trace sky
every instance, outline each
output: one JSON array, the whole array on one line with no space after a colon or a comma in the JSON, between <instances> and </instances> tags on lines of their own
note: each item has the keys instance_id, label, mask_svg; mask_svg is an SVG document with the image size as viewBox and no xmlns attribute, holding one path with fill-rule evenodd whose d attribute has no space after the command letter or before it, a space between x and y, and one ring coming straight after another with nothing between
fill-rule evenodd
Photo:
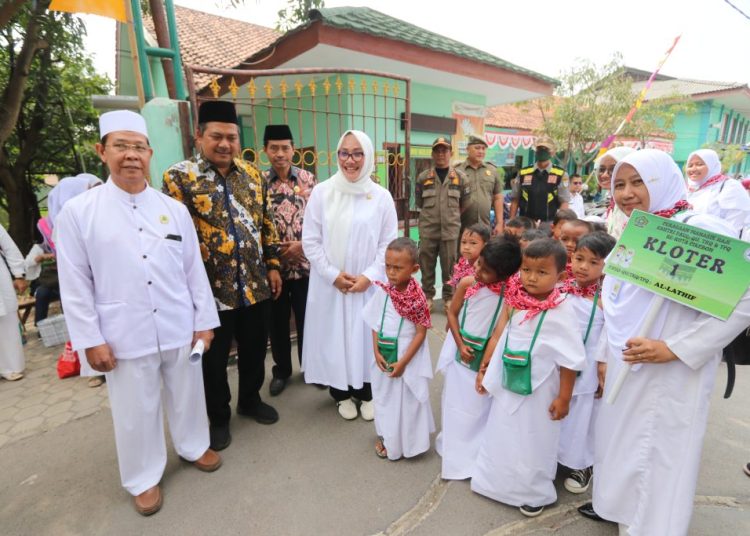
<instances>
[{"instance_id":1,"label":"sky","mask_svg":"<svg viewBox=\"0 0 750 536\"><path fill-rule=\"evenodd\" d=\"M440 0L382 0L365 2L326 0L326 7L351 6L367 6L450 38L483 50L503 59L553 78L575 65L578 59L588 59L600 64L606 63L616 53L622 54L625 65L653 72L676 36L681 35L680 41L661 72L675 77L728 82L750 83L750 0L729 0L748 17L744 17L725 0L621 0L617 2L586 0L473 0L466 2L451 2ZM246 0L241 8L226 8L227 0L175 0L176 4L271 27L275 25L278 11L286 6L288 0ZM114 21L94 16L84 16L88 33L86 41L87 50L93 55L97 69L108 74L114 81Z\"/></svg>"}]
</instances>

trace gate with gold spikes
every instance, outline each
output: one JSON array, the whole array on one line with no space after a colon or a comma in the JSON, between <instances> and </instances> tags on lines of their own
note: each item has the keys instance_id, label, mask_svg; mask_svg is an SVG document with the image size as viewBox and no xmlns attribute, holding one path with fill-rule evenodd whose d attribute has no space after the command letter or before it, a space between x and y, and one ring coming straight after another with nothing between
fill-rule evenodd
<instances>
[{"instance_id":1,"label":"gate with gold spikes","mask_svg":"<svg viewBox=\"0 0 750 536\"><path fill-rule=\"evenodd\" d=\"M263 149L263 132L266 125L284 123L291 127L296 142L293 164L313 172L320 181L331 176L337 170L336 146L341 135L348 129L363 130L372 139L376 154L374 179L389 190L393 197L398 215L408 236L410 224L410 185L409 172L410 144L410 79L396 75L368 70L308 68L261 70L232 70L189 65L185 67L195 125L199 103L208 100L230 100L235 103L239 117L243 158L254 163L261 169L269 169L270 163Z\"/></svg>"}]
</instances>

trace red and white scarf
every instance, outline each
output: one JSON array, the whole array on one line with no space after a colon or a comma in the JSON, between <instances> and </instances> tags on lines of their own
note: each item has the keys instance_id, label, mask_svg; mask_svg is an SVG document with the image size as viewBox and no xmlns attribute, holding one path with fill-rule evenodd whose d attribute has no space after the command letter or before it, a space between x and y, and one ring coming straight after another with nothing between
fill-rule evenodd
<instances>
[{"instance_id":1,"label":"red and white scarf","mask_svg":"<svg viewBox=\"0 0 750 536\"><path fill-rule=\"evenodd\" d=\"M690 184L689 187L689 192L692 193L699 191L715 184L721 183L728 178L727 176L722 174L718 174L708 179L697 187Z\"/></svg>"},{"instance_id":2,"label":"red and white scarf","mask_svg":"<svg viewBox=\"0 0 750 536\"><path fill-rule=\"evenodd\" d=\"M580 287L574 277L565 281L561 287L561 292L585 298L593 298L600 288L599 282L594 283L585 287Z\"/></svg>"},{"instance_id":3,"label":"red and white scarf","mask_svg":"<svg viewBox=\"0 0 750 536\"><path fill-rule=\"evenodd\" d=\"M520 311L525 311L525 315L521 323L532 319L540 313L556 307L566 298L559 287L555 287L553 291L544 300L540 300L529 295L521 283L520 274L517 273L508 279L505 295L505 299L509 306Z\"/></svg>"},{"instance_id":4,"label":"red and white scarf","mask_svg":"<svg viewBox=\"0 0 750 536\"><path fill-rule=\"evenodd\" d=\"M473 285L466 290L465 294L464 299L468 299L475 295L479 290L483 288L487 288L496 295L500 296L504 285L506 284L506 280L501 280L494 283L488 285L484 283L478 281Z\"/></svg>"},{"instance_id":5,"label":"red and white scarf","mask_svg":"<svg viewBox=\"0 0 750 536\"><path fill-rule=\"evenodd\" d=\"M685 199L677 201L673 207L668 209L665 209L653 212L653 214L664 218L672 218L676 213L691 209L692 207Z\"/></svg>"},{"instance_id":6,"label":"red and white scarf","mask_svg":"<svg viewBox=\"0 0 750 536\"><path fill-rule=\"evenodd\" d=\"M411 278L405 290L401 292L393 284L375 281L375 284L381 287L389 296L397 313L402 317L412 322L416 325L421 325L427 328L432 327L430 312L427 305L427 299L421 287L414 278Z\"/></svg>"},{"instance_id":7,"label":"red and white scarf","mask_svg":"<svg viewBox=\"0 0 750 536\"><path fill-rule=\"evenodd\" d=\"M454 287L456 287L462 278L468 276L472 276L476 273L473 266L465 257L461 257L458 262L454 266L452 272L452 276L448 284Z\"/></svg>"}]
</instances>

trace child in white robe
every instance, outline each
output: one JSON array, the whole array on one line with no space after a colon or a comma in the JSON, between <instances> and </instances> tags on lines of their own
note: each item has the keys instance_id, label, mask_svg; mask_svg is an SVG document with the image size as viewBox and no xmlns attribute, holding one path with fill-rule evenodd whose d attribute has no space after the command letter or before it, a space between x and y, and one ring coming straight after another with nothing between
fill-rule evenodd
<instances>
[{"instance_id":1,"label":"child in white robe","mask_svg":"<svg viewBox=\"0 0 750 536\"><path fill-rule=\"evenodd\" d=\"M490 405L489 397L479 395L475 389L476 374L487 342L499 318L506 282L520 267L521 259L520 247L515 240L502 237L490 239L477 258L475 275L465 277L459 282L448 312L448 321L451 332L443 344L437 367L445 377L442 398L442 430L436 441L436 448L442 459L442 479L465 479L471 477L471 472L479 446L480 435L486 423Z\"/></svg>"},{"instance_id":2,"label":"child in white robe","mask_svg":"<svg viewBox=\"0 0 750 536\"><path fill-rule=\"evenodd\" d=\"M553 239L539 239L530 243L523 253L520 275L509 279L501 320L496 328L485 356L476 380L477 392L492 394L489 416L482 435L471 482L471 490L505 504L519 507L522 514L529 517L539 516L546 505L556 502L557 496L553 481L556 475L560 425L559 420L567 415L577 371L585 365L585 352L581 336L576 327L571 331L570 320L575 317L574 307L556 285L565 278L566 252L561 243Z\"/></svg>"},{"instance_id":3,"label":"child in white robe","mask_svg":"<svg viewBox=\"0 0 750 536\"><path fill-rule=\"evenodd\" d=\"M375 281L375 291L363 310L363 320L372 329L374 356L370 367L377 438L375 449L378 456L392 460L413 457L426 452L430 446L430 435L435 429L429 397L429 382L433 375L426 330L432 325L426 298L420 286L412 276L419 270L417 246L410 238L402 237L392 241L385 251L385 264L388 284Z\"/></svg>"},{"instance_id":4,"label":"child in white robe","mask_svg":"<svg viewBox=\"0 0 750 536\"><path fill-rule=\"evenodd\" d=\"M605 260L615 244L615 239L604 232L595 232L584 236L578 242L572 257L573 277L564 284L563 291L568 294L568 300L574 307L577 318L571 319L582 334L586 352L585 368L576 379L568 415L561 424L558 458L559 464L574 470L564 482L564 487L571 493L579 494L589 490L594 460L593 426L598 404L595 399L601 396L599 381L599 368L595 355L604 325L604 320L600 296L600 286Z\"/></svg>"}]
</instances>

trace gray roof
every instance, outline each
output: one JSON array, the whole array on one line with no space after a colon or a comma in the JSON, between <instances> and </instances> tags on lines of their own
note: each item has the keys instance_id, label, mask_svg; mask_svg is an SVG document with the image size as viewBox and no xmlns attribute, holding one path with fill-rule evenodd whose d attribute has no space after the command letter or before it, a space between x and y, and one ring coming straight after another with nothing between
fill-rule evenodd
<instances>
[{"instance_id":1,"label":"gray roof","mask_svg":"<svg viewBox=\"0 0 750 536\"><path fill-rule=\"evenodd\" d=\"M738 89L747 89L747 85L739 82L721 82L685 79L672 79L670 80L655 80L646 95L646 99L655 99L672 96L676 94L684 96L699 96L702 94L735 90ZM638 92L645 86L646 82L637 82L632 85L634 91Z\"/></svg>"}]
</instances>

